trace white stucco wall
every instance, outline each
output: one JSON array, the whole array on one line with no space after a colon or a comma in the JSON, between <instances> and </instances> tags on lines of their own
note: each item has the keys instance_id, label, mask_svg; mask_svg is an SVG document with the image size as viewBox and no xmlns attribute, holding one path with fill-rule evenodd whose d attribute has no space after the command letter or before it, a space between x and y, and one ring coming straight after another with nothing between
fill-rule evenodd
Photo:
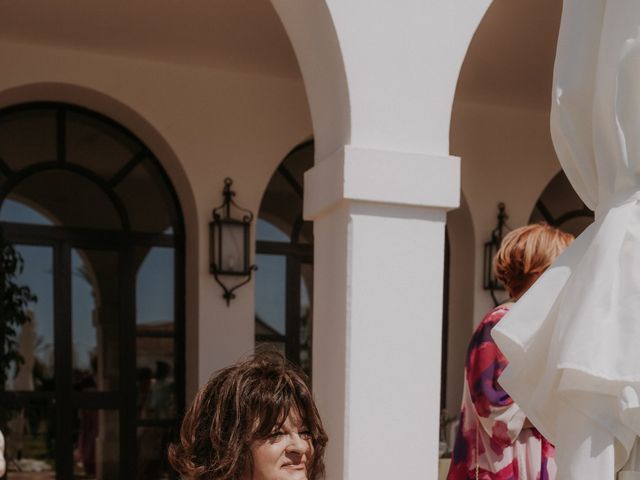
<instances>
[{"instance_id":1,"label":"white stucco wall","mask_svg":"<svg viewBox=\"0 0 640 480\"><path fill-rule=\"evenodd\" d=\"M501 201L505 203L509 217L508 224L512 229L526 224L538 198L548 183L560 169L551 141L549 130L549 114L547 109L530 109L491 104L455 102L452 118L451 151L462 158L462 188L467 199L476 235L475 250L474 324L478 323L482 317L493 305L489 293L482 288L483 243L490 238L490 232L496 226L497 204Z\"/></svg>"},{"instance_id":2,"label":"white stucco wall","mask_svg":"<svg viewBox=\"0 0 640 480\"><path fill-rule=\"evenodd\" d=\"M223 179L228 176L233 178L239 204L257 213L263 192L274 170L290 149L312 134L304 87L299 79L199 68L95 54L90 52L33 45L0 42L0 64L7 66L0 77L0 107L26 101L45 100L74 103L100 112L127 127L152 149L171 177L181 202L186 223L187 243L186 301L187 305L187 390L189 398L211 372L232 362L253 349L254 315L253 283L237 291L237 298L228 309L221 296L221 291L208 271L208 224L212 208L222 202Z\"/></svg>"}]
</instances>

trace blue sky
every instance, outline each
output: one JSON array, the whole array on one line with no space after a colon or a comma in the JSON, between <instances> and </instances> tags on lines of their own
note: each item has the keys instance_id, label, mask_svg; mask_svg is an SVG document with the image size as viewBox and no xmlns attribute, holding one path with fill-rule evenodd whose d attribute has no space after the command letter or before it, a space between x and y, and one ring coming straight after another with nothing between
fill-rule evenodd
<instances>
[{"instance_id":1,"label":"blue sky","mask_svg":"<svg viewBox=\"0 0 640 480\"><path fill-rule=\"evenodd\" d=\"M147 254L138 272L136 280L136 298L137 324L144 324L174 321L174 249L164 247L154 247ZM34 246L18 245L17 248L24 258L26 268L18 278L18 283L30 286L33 293L37 295L38 301L30 306L34 313L37 332L43 345L53 345L54 320L53 287L53 248L46 246ZM90 355L96 346L96 333L92 318L95 302L92 286L80 272L84 267L84 256L80 251L72 250L72 335L77 367L88 368ZM259 268L255 275L256 289L256 314L264 321L281 334L285 334L285 316L286 260L284 256L268 255L256 255L256 262ZM0 213L0 220L5 221L46 225L52 225L51 221L31 208L11 200L6 200ZM268 222L258 219L257 224L257 239L288 243L288 236ZM51 363L53 351L41 347L37 355L46 363ZM303 304L309 302L309 295L305 283L301 282Z\"/></svg>"},{"instance_id":2,"label":"blue sky","mask_svg":"<svg viewBox=\"0 0 640 480\"><path fill-rule=\"evenodd\" d=\"M286 258L282 256L260 254L255 256L258 267L256 274L255 301L256 315L281 334L285 334L285 317L286 307L285 300L286 278ZM256 236L258 240L272 241L289 243L289 239L286 234L270 223L258 218ZM309 293L305 284L301 280L301 301L303 305L309 303Z\"/></svg>"},{"instance_id":3,"label":"blue sky","mask_svg":"<svg viewBox=\"0 0 640 480\"><path fill-rule=\"evenodd\" d=\"M136 296L137 324L144 324L173 321L174 313L174 252L172 248L154 247L147 254L137 273L136 284ZM17 279L18 283L29 286L39 300L29 306L34 313L37 334L41 339L42 345L53 345L54 320L53 287L53 248L48 246L36 246L16 245L24 260L24 269ZM96 347L96 334L92 319L92 313L95 307L92 285L79 272L84 266L83 254L74 249L71 256L72 266L72 336L78 367L88 369L90 354ZM6 200L0 213L0 220L5 221L46 225L52 224L48 219L30 208L11 200ZM41 348L37 354L46 364L52 361L52 351Z\"/></svg>"}]
</instances>

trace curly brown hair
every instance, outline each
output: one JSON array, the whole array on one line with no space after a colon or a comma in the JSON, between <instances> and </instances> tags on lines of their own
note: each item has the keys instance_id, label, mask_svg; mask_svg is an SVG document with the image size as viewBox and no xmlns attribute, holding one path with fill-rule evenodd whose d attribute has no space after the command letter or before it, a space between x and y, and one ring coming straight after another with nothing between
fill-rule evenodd
<instances>
[{"instance_id":1,"label":"curly brown hair","mask_svg":"<svg viewBox=\"0 0 640 480\"><path fill-rule=\"evenodd\" d=\"M174 469L185 479L237 480L252 464L250 446L253 441L267 438L273 430L281 428L291 410L298 412L311 433L314 450L308 474L308 480L316 480L324 477L324 451L328 440L304 373L297 367L275 352L262 352L234 365L219 371L200 389L183 419L179 441L169 447L169 460Z\"/></svg>"},{"instance_id":2,"label":"curly brown hair","mask_svg":"<svg viewBox=\"0 0 640 480\"><path fill-rule=\"evenodd\" d=\"M511 298L518 299L531 285L571 243L574 239L573 235L569 234L547 224L539 223L518 228L508 233L504 238L495 260L495 271L497 279L504 284Z\"/></svg>"}]
</instances>

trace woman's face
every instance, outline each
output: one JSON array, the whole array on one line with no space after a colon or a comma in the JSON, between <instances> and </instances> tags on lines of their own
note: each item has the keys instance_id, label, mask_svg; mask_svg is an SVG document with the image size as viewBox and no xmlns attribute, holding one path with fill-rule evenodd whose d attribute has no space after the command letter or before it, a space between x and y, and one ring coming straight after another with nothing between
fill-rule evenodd
<instances>
[{"instance_id":1,"label":"woman's face","mask_svg":"<svg viewBox=\"0 0 640 480\"><path fill-rule=\"evenodd\" d=\"M311 433L297 411L292 410L280 429L274 430L270 436L264 439L254 441L250 446L253 463L253 475L245 478L253 480L307 480L314 451Z\"/></svg>"}]
</instances>

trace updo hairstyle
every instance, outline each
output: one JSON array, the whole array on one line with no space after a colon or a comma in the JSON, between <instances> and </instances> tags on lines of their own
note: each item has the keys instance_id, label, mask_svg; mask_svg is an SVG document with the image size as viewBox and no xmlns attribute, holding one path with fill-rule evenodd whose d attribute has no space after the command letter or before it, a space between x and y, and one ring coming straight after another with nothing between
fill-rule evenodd
<instances>
[{"instance_id":1,"label":"updo hairstyle","mask_svg":"<svg viewBox=\"0 0 640 480\"><path fill-rule=\"evenodd\" d=\"M516 229L508 233L504 238L495 260L495 268L496 278L504 284L511 298L517 300L531 285L571 243L575 239L572 235L564 232L554 227L542 223L529 225Z\"/></svg>"}]
</instances>

